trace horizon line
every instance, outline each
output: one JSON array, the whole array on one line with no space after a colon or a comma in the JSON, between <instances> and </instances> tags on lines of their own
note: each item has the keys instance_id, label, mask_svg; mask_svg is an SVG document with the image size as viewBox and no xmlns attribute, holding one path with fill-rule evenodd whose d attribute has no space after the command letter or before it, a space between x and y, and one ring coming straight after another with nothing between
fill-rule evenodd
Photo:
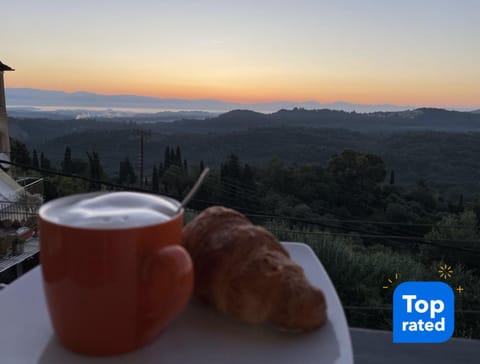
<instances>
[{"instance_id":1,"label":"horizon line","mask_svg":"<svg viewBox=\"0 0 480 364\"><path fill-rule=\"evenodd\" d=\"M130 93L110 93L96 92L85 90L80 90L70 91L55 89L49 89L29 87L5 87L5 91L10 90L29 90L51 92L60 92L68 95L72 95L84 93L94 95L107 96L141 97L156 100L172 100L195 101L212 101L226 103L245 105L259 105L283 103L297 103L301 104L316 103L322 105L326 105L347 104L353 106L361 106L366 107L373 106L394 107L403 108L405 111L423 108L436 108L458 110L467 111L465 110L475 111L480 109L480 105L468 105L434 104L411 104L409 105L393 103L359 103L341 100L331 101L321 101L313 99L302 100L282 99L251 101L242 101L217 98L193 98L170 96L154 96Z\"/></svg>"}]
</instances>

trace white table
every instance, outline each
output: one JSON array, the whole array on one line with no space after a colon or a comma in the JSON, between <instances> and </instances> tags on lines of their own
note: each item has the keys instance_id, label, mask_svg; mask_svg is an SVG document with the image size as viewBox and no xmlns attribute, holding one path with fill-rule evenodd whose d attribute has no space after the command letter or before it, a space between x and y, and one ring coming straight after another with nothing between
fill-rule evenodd
<instances>
[{"instance_id":1,"label":"white table","mask_svg":"<svg viewBox=\"0 0 480 364\"><path fill-rule=\"evenodd\" d=\"M308 334L294 334L282 332L265 325L250 325L231 320L196 302L191 303L182 314L156 341L144 348L128 354L111 357L88 357L72 353L63 348L56 340L49 320L42 287L40 267L33 269L0 292L0 364L46 364L67 363L71 364L98 363L106 364L155 363L167 364L172 363L206 363L210 364L223 363L325 363L352 364L353 360L349 330L336 293L328 277L310 248L304 244L294 243L284 243L292 258L304 267L307 278L314 284L320 286L324 290L327 301L329 319L324 328Z\"/></svg>"}]
</instances>

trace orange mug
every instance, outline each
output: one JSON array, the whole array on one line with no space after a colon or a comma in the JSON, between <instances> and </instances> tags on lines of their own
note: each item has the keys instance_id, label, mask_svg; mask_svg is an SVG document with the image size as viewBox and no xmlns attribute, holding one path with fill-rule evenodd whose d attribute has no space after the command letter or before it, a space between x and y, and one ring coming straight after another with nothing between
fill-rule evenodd
<instances>
[{"instance_id":1,"label":"orange mug","mask_svg":"<svg viewBox=\"0 0 480 364\"><path fill-rule=\"evenodd\" d=\"M41 207L39 213L40 241L40 256L46 300L54 330L61 344L72 351L89 355L112 355L132 351L154 340L183 309L191 296L193 287L193 266L189 255L181 246L183 219L183 210L178 202L165 197L131 192L114 192L73 195L50 201Z\"/></svg>"}]
</instances>

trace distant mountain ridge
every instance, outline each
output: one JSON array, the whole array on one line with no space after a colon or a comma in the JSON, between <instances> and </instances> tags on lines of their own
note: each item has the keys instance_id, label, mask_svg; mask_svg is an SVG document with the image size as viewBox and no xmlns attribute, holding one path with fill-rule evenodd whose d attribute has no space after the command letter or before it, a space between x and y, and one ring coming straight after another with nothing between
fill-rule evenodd
<instances>
[{"instance_id":1,"label":"distant mountain ridge","mask_svg":"<svg viewBox=\"0 0 480 364\"><path fill-rule=\"evenodd\" d=\"M115 110L110 108L100 109L101 108L90 109L81 107L64 109L60 108L52 110L44 110L38 107L7 107L8 115L13 118L30 119L67 120L76 120L89 119L115 121L122 122L134 120L141 123L168 122L183 119L203 119L216 116L219 113L214 113L202 111L161 111L157 112L153 110L149 112L136 110Z\"/></svg>"},{"instance_id":2,"label":"distant mountain ridge","mask_svg":"<svg viewBox=\"0 0 480 364\"><path fill-rule=\"evenodd\" d=\"M145 171L152 171L153 165L163 160L165 147L179 145L190 166L197 166L201 160L210 166L219 166L231 152L253 166L265 164L275 158L291 163L311 163L325 165L333 155L347 149L367 151L380 155L391 169L395 170L396 182L401 183L414 183L421 179L437 183L474 183L477 187L480 180L480 132L450 132L427 130L398 130L387 132L377 131L373 132L330 128L322 128L320 122L317 127L286 126L264 119L256 121L264 127L254 127L254 122L243 125L234 121L235 113L226 116L231 119L222 124L231 124L230 130L219 123L217 127L206 130L193 129L190 125L222 119L221 117L208 120L184 121L150 124L151 136L145 141ZM138 156L138 140L132 131L136 124L89 120L72 121L21 119L11 119L10 123L12 136L25 142L31 150L44 153L57 167L64 158L65 146L70 146L74 157L85 159L86 153L95 150L99 153L105 170L111 174L117 173L119 164L127 156Z\"/></svg>"},{"instance_id":3,"label":"distant mountain ridge","mask_svg":"<svg viewBox=\"0 0 480 364\"><path fill-rule=\"evenodd\" d=\"M264 164L275 158L295 163L319 163L324 165L332 155L346 149L365 150L380 155L395 172L396 178L400 183L413 183L421 179L437 182L462 183L480 181L480 162L477 157L480 153L480 114L429 108L423 108L409 111L391 112L358 113L330 110L283 109L270 114L244 110L234 110L215 117L200 119L183 119L170 122L151 122L144 127L135 120L117 120L73 119L55 120L9 117L9 129L11 137L25 142L31 150L45 153L57 166L62 161L66 145L70 146L75 156L85 158L87 152L97 149L108 173L116 173L120 162L127 156L138 156L138 139L132 131L137 128L146 127L151 133L145 144L145 169L151 171L154 164L162 160L165 146L181 146L185 157L196 165L202 160L208 165L219 165L231 152L239 155L243 161L253 165Z\"/></svg>"},{"instance_id":4,"label":"distant mountain ridge","mask_svg":"<svg viewBox=\"0 0 480 364\"><path fill-rule=\"evenodd\" d=\"M80 107L125 108L146 108L168 110L189 110L219 112L223 112L235 109L247 109L260 112L272 112L282 109L304 108L309 109L326 109L362 112L387 111L401 111L413 108L407 105L373 104L356 104L345 102L322 103L315 101L298 102L290 101L285 101L250 103L229 102L213 99L191 99L169 98L160 98L132 95L105 95L82 91L70 93L61 91L55 91L27 88L6 88L6 100L8 106L53 107Z\"/></svg>"},{"instance_id":5,"label":"distant mountain ridge","mask_svg":"<svg viewBox=\"0 0 480 364\"><path fill-rule=\"evenodd\" d=\"M267 114L246 110L233 110L215 117L202 120L180 120L161 127L167 128L171 131L178 131L182 130L200 133L240 131L255 128L282 127L322 128L329 128L355 130L365 132L376 132L385 131L392 132L410 130L430 130L454 132L480 131L480 113L454 111L434 108L421 108L412 110L393 112L358 113L327 109L311 110L297 108L290 110L282 109L276 112Z\"/></svg>"},{"instance_id":6,"label":"distant mountain ridge","mask_svg":"<svg viewBox=\"0 0 480 364\"><path fill-rule=\"evenodd\" d=\"M89 130L100 131L108 131L140 127L144 123L148 123L147 127L151 132L161 135L226 135L247 132L264 132L268 129L282 130L287 134L293 129L299 129L317 132L319 130L337 130L352 131L364 133L381 133L386 135L401 132L429 131L455 133L463 133L480 132L480 113L462 112L430 108L423 108L408 111L392 112L358 113L325 109L315 110L296 109L288 110L283 109L271 114L255 112L250 110L235 110L213 117L181 112L164 115L162 113L152 114L144 119L139 116L132 118L90 118L73 120L72 118L50 119L42 117L32 118L17 117L9 115L10 136L30 144L39 145L50 139L74 133L84 132ZM173 121L174 116L178 118Z\"/></svg>"}]
</instances>

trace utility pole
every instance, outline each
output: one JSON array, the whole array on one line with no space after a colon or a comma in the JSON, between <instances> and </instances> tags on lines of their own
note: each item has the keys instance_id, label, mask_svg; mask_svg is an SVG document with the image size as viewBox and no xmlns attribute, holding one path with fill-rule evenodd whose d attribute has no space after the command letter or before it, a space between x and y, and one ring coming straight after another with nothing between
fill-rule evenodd
<instances>
[{"instance_id":1,"label":"utility pole","mask_svg":"<svg viewBox=\"0 0 480 364\"><path fill-rule=\"evenodd\" d=\"M145 138L152 136L151 135L151 130L135 129L134 134L140 138L140 144L139 161L140 179L139 177L140 184L140 188L143 188L144 184L144 144Z\"/></svg>"}]
</instances>

